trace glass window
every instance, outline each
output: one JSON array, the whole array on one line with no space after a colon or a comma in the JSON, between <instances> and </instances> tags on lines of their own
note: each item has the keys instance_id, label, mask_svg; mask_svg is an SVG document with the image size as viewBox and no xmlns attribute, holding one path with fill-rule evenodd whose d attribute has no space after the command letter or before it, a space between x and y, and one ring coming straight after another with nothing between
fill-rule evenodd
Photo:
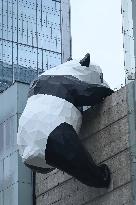
<instances>
[{"instance_id":1,"label":"glass window","mask_svg":"<svg viewBox=\"0 0 136 205\"><path fill-rule=\"evenodd\" d=\"M9 189L4 190L4 205L10 205L8 204L13 205L18 205L19 204L17 199L18 187L18 182L15 183L15 184L8 188ZM11 166L13 166L12 164Z\"/></svg>"},{"instance_id":2,"label":"glass window","mask_svg":"<svg viewBox=\"0 0 136 205\"><path fill-rule=\"evenodd\" d=\"M7 47L6 54L7 58L6 56L6 62L11 65L12 65L12 42L7 41Z\"/></svg>"},{"instance_id":3,"label":"glass window","mask_svg":"<svg viewBox=\"0 0 136 205\"><path fill-rule=\"evenodd\" d=\"M2 9L0 9L0 38L2 38ZM0 1L0 8L2 8L2 1Z\"/></svg>"},{"instance_id":4,"label":"glass window","mask_svg":"<svg viewBox=\"0 0 136 205\"><path fill-rule=\"evenodd\" d=\"M44 71L54 67L60 64L61 64L61 54L55 53L56 52L43 51L43 67Z\"/></svg>"},{"instance_id":5,"label":"glass window","mask_svg":"<svg viewBox=\"0 0 136 205\"><path fill-rule=\"evenodd\" d=\"M3 51L2 46L2 40L0 38L0 61L2 61L2 49Z\"/></svg>"},{"instance_id":6,"label":"glass window","mask_svg":"<svg viewBox=\"0 0 136 205\"><path fill-rule=\"evenodd\" d=\"M50 68L52 68L60 64L61 64L61 54L58 54L53 52L51 53L50 54Z\"/></svg>"},{"instance_id":7,"label":"glass window","mask_svg":"<svg viewBox=\"0 0 136 205\"><path fill-rule=\"evenodd\" d=\"M15 0L13 0L13 41L16 42L17 42L17 1Z\"/></svg>"},{"instance_id":8,"label":"glass window","mask_svg":"<svg viewBox=\"0 0 136 205\"><path fill-rule=\"evenodd\" d=\"M3 124L0 124L0 154L2 154L4 150L4 129Z\"/></svg>"},{"instance_id":9,"label":"glass window","mask_svg":"<svg viewBox=\"0 0 136 205\"><path fill-rule=\"evenodd\" d=\"M5 144L6 150L10 149L16 146L16 134L17 130L16 125L17 127L16 122L16 116L14 116L10 118L5 121L4 123L5 127L4 125L5 131Z\"/></svg>"},{"instance_id":10,"label":"glass window","mask_svg":"<svg viewBox=\"0 0 136 205\"><path fill-rule=\"evenodd\" d=\"M32 50L32 59L31 64L33 69L37 70L37 50L38 49L34 48Z\"/></svg>"},{"instance_id":11,"label":"glass window","mask_svg":"<svg viewBox=\"0 0 136 205\"><path fill-rule=\"evenodd\" d=\"M4 0L3 3L3 27L4 37L3 35L4 39L7 39L7 30L8 24L7 17L8 15L7 10L8 12L7 5L7 0Z\"/></svg>"},{"instance_id":12,"label":"glass window","mask_svg":"<svg viewBox=\"0 0 136 205\"><path fill-rule=\"evenodd\" d=\"M31 15L29 15L28 18L28 43L27 41L28 45L32 46L33 30L33 22L32 24L33 21Z\"/></svg>"},{"instance_id":13,"label":"glass window","mask_svg":"<svg viewBox=\"0 0 136 205\"><path fill-rule=\"evenodd\" d=\"M12 45L7 41L3 40L3 62L8 63L6 62L10 62L11 64L12 60L12 48L10 46Z\"/></svg>"},{"instance_id":14,"label":"glass window","mask_svg":"<svg viewBox=\"0 0 136 205\"><path fill-rule=\"evenodd\" d=\"M27 183L32 183L32 177L30 169L25 166L25 165L22 161L22 159L20 155L18 157L18 168L19 172L18 173L19 181Z\"/></svg>"},{"instance_id":15,"label":"glass window","mask_svg":"<svg viewBox=\"0 0 136 205\"><path fill-rule=\"evenodd\" d=\"M3 39L3 46L2 59L3 63L4 61L3 68L3 76L5 80L8 80L8 78L10 74L8 73L9 69L12 69L12 65L11 67L12 63L12 43L7 41L4 41Z\"/></svg>"},{"instance_id":16,"label":"glass window","mask_svg":"<svg viewBox=\"0 0 136 205\"><path fill-rule=\"evenodd\" d=\"M21 43L22 43L22 36L23 22L23 13L22 4L22 0L19 0L18 3L18 9L19 7L18 12L18 42Z\"/></svg>"},{"instance_id":17,"label":"glass window","mask_svg":"<svg viewBox=\"0 0 136 205\"><path fill-rule=\"evenodd\" d=\"M22 10L23 14L23 18L22 21L23 19L22 28L22 42L20 43L27 44L28 30L28 19L29 21L28 16L30 12L27 8L28 7L23 6L23 12Z\"/></svg>"},{"instance_id":18,"label":"glass window","mask_svg":"<svg viewBox=\"0 0 136 205\"><path fill-rule=\"evenodd\" d=\"M43 68L42 63L42 50L40 49L38 49L38 73L41 73L42 71L42 66Z\"/></svg>"},{"instance_id":19,"label":"glass window","mask_svg":"<svg viewBox=\"0 0 136 205\"><path fill-rule=\"evenodd\" d=\"M0 194L0 204L3 205L4 205L4 201L3 197L4 195L4 191L1 191Z\"/></svg>"},{"instance_id":20,"label":"glass window","mask_svg":"<svg viewBox=\"0 0 136 205\"><path fill-rule=\"evenodd\" d=\"M17 62L17 43L13 43L13 62L16 66Z\"/></svg>"},{"instance_id":21,"label":"glass window","mask_svg":"<svg viewBox=\"0 0 136 205\"><path fill-rule=\"evenodd\" d=\"M12 2L10 1L8 1L8 40L12 41Z\"/></svg>"},{"instance_id":22,"label":"glass window","mask_svg":"<svg viewBox=\"0 0 136 205\"><path fill-rule=\"evenodd\" d=\"M18 152L14 152L14 153L10 155L4 159L4 187L8 187L17 182L18 180Z\"/></svg>"},{"instance_id":23,"label":"glass window","mask_svg":"<svg viewBox=\"0 0 136 205\"><path fill-rule=\"evenodd\" d=\"M48 52L44 50L43 53L43 70L45 71L49 69L48 67L49 67L48 59L49 55L49 52Z\"/></svg>"},{"instance_id":24,"label":"glass window","mask_svg":"<svg viewBox=\"0 0 136 205\"><path fill-rule=\"evenodd\" d=\"M0 193L3 189L4 181L4 161L2 160L0 160ZM1 204L1 203L0 202L0 204Z\"/></svg>"},{"instance_id":25,"label":"glass window","mask_svg":"<svg viewBox=\"0 0 136 205\"><path fill-rule=\"evenodd\" d=\"M34 0L30 1L22 0L6 0L0 1L0 5L2 8L2 3L3 1L3 18L4 22L3 28L4 36L5 40L0 41L0 61L3 61L5 63L4 70L1 65L1 71L3 70L3 75L5 80L12 81L12 77L13 67L15 72L14 76L16 80L30 82L30 79L37 75L37 68L39 73L43 70L49 69L61 63L61 44L60 21L60 1L45 0ZM0 29L2 29L2 10L0 10ZM2 30L0 30L0 34L2 38ZM12 48L13 50L13 56L12 53Z\"/></svg>"}]
</instances>

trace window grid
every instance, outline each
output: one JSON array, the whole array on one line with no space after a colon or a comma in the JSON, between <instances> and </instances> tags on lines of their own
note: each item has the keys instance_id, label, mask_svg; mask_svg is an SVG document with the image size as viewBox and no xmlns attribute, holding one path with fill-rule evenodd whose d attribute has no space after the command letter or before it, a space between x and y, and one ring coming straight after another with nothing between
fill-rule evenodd
<instances>
[{"instance_id":1,"label":"window grid","mask_svg":"<svg viewBox=\"0 0 136 205\"><path fill-rule=\"evenodd\" d=\"M0 59L1 65L4 64L0 68L1 69L0 73L1 75L0 80L6 83L10 81L17 80L30 83L30 80L38 74L57 65L61 63L61 28L60 5L60 1L46 0L31 0L33 1L25 0L0 0L0 7L3 9L0 9ZM29 77L30 73L31 69L32 78ZM7 79L4 78L7 76ZM34 74L32 74L33 70ZM28 76L27 71L29 74Z\"/></svg>"}]
</instances>

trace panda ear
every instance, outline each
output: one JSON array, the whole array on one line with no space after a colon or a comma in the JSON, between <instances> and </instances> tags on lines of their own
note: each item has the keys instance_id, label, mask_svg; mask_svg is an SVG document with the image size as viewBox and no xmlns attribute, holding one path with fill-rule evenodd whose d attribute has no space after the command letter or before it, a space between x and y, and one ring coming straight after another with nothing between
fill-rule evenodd
<instances>
[{"instance_id":1,"label":"panda ear","mask_svg":"<svg viewBox=\"0 0 136 205\"><path fill-rule=\"evenodd\" d=\"M90 54L88 52L83 59L78 63L82 64L80 65L83 66L89 67L90 63Z\"/></svg>"}]
</instances>

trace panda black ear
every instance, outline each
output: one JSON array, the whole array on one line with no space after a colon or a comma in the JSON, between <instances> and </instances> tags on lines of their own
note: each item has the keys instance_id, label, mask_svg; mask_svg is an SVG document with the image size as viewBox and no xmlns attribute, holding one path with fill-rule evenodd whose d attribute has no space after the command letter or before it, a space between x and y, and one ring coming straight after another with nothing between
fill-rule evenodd
<instances>
[{"instance_id":1,"label":"panda black ear","mask_svg":"<svg viewBox=\"0 0 136 205\"><path fill-rule=\"evenodd\" d=\"M78 63L82 64L80 65L83 66L89 67L90 63L90 54L88 52L83 59Z\"/></svg>"}]
</instances>

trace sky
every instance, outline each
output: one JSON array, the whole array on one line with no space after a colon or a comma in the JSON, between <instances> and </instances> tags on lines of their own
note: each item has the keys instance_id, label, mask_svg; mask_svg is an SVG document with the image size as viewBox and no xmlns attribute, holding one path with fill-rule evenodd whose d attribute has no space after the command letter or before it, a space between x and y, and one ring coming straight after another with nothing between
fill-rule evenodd
<instances>
[{"instance_id":1,"label":"sky","mask_svg":"<svg viewBox=\"0 0 136 205\"><path fill-rule=\"evenodd\" d=\"M121 0L71 0L71 22L72 44L72 57L76 59L77 58L83 58L85 54L89 52L91 57L91 61L95 63L101 67L104 75L104 79L108 82L112 89L118 89L124 84L125 78L124 65L123 67L124 62L123 45L122 24L121 7Z\"/></svg>"}]
</instances>

